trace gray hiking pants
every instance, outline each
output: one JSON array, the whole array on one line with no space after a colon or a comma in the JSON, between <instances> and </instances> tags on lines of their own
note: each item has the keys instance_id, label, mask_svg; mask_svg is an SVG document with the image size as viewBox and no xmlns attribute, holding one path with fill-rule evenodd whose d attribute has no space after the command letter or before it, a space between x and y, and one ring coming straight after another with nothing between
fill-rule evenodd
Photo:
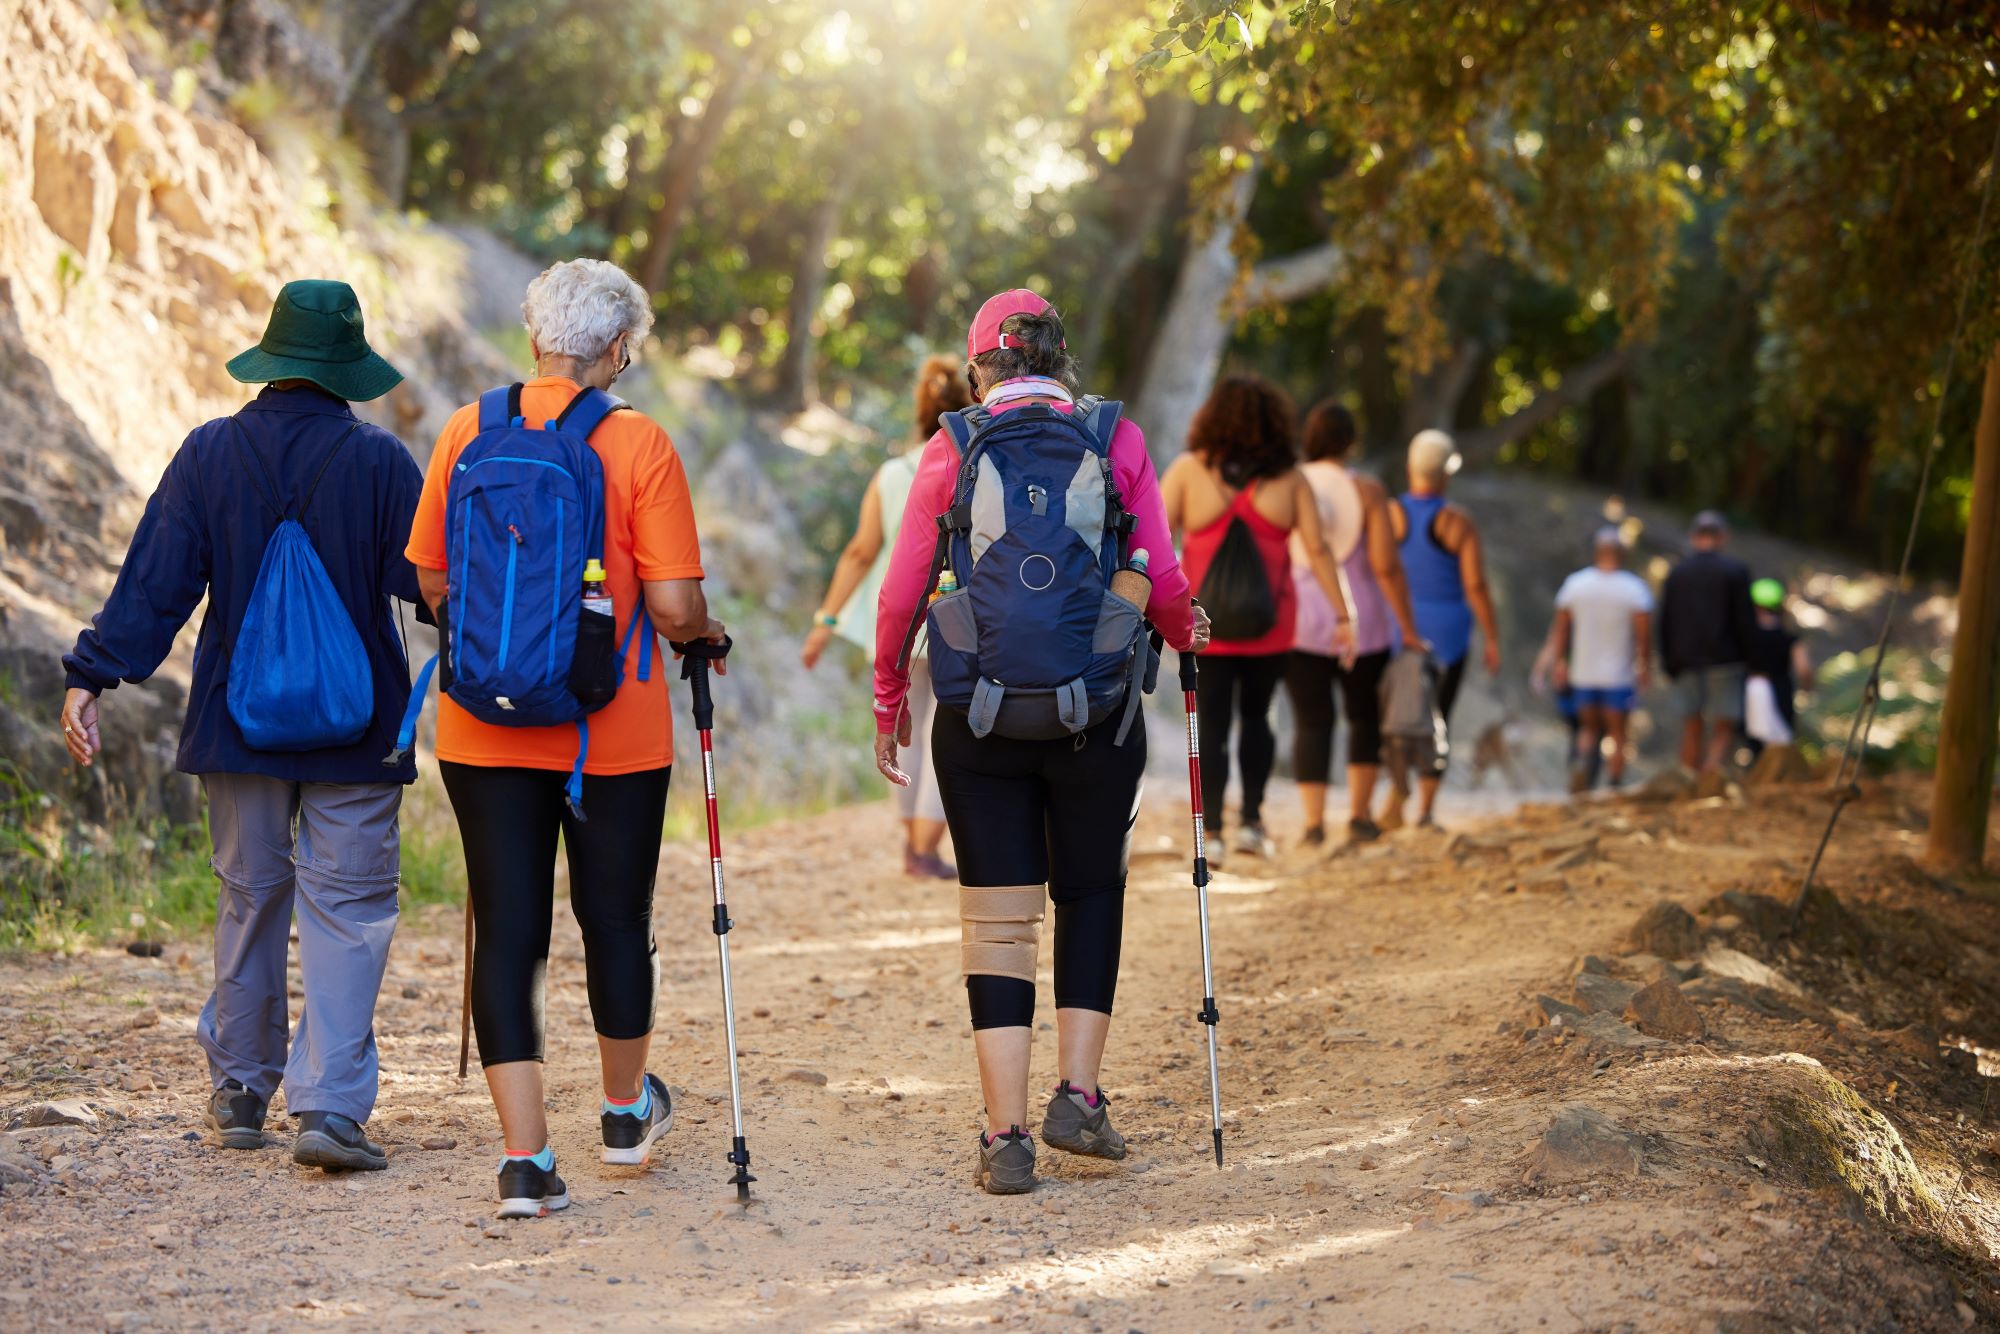
<instances>
[{"instance_id":1,"label":"gray hiking pants","mask_svg":"<svg viewBox=\"0 0 2000 1334\"><path fill-rule=\"evenodd\" d=\"M197 1039L207 1052L214 1086L234 1078L268 1103L282 1081L289 1114L322 1110L366 1121L377 1097L378 1065L372 1019L398 914L400 783L341 785L292 782L258 775L203 774L208 797L214 869L220 883L215 942L215 987L198 1020ZM287 977L288 941L296 901L304 999L295 1033L288 1024Z\"/></svg>"}]
</instances>

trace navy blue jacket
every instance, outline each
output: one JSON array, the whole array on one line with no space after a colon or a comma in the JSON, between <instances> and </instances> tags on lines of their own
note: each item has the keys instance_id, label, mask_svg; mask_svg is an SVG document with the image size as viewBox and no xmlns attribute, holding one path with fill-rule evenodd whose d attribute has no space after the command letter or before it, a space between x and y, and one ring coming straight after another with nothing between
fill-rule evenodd
<instances>
[{"instance_id":1,"label":"navy blue jacket","mask_svg":"<svg viewBox=\"0 0 2000 1334\"><path fill-rule=\"evenodd\" d=\"M403 555L424 479L406 447L386 430L358 422L347 403L315 388L267 389L237 413L205 424L188 436L150 498L110 597L64 660L69 686L99 691L148 678L166 658L181 628L205 594L209 599L198 637L192 684L176 765L182 772L259 774L294 781L337 783L414 782L414 762L384 768L410 690L408 662L390 598L420 604L415 570ZM306 752L259 752L248 748L225 703L229 653L246 613L266 545L280 520L265 497L274 486L280 503L295 511L334 448L338 448L302 521L367 650L373 670L375 719L364 739L348 747ZM245 446L264 467L253 475Z\"/></svg>"}]
</instances>

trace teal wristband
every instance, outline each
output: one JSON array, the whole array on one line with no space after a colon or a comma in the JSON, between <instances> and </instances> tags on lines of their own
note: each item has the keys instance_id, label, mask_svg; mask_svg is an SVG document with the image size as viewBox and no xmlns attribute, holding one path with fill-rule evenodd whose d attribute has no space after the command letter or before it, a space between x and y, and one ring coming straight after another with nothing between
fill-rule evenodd
<instances>
[{"instance_id":1,"label":"teal wristband","mask_svg":"<svg viewBox=\"0 0 2000 1334\"><path fill-rule=\"evenodd\" d=\"M814 624L826 628L837 628L839 621L838 617L825 612L821 611L814 614Z\"/></svg>"}]
</instances>

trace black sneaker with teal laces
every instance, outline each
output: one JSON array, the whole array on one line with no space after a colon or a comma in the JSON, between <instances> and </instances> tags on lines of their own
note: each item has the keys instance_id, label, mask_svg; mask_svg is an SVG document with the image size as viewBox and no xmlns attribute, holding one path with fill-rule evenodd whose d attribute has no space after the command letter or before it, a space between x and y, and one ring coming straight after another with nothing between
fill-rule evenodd
<instances>
[{"instance_id":1,"label":"black sneaker with teal laces","mask_svg":"<svg viewBox=\"0 0 2000 1334\"><path fill-rule=\"evenodd\" d=\"M670 1092L658 1077L648 1072L645 1077L643 1087L648 1095L644 1113L604 1111L601 1117L603 1147L601 1161L610 1165L643 1165L649 1160L653 1143L671 1128L673 1116Z\"/></svg>"},{"instance_id":2,"label":"black sneaker with teal laces","mask_svg":"<svg viewBox=\"0 0 2000 1334\"><path fill-rule=\"evenodd\" d=\"M541 1217L568 1207L570 1202L565 1183L552 1167L544 1169L533 1158L509 1157L503 1161L498 1172L499 1205L495 1216L502 1219Z\"/></svg>"}]
</instances>

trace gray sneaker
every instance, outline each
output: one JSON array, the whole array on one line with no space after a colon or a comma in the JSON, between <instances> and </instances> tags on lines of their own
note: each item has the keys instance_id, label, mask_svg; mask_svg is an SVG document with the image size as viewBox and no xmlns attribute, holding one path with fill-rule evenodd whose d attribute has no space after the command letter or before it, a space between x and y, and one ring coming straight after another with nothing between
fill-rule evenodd
<instances>
[{"instance_id":1,"label":"gray sneaker","mask_svg":"<svg viewBox=\"0 0 2000 1334\"><path fill-rule=\"evenodd\" d=\"M975 1183L989 1194L1006 1195L1029 1193L1036 1184L1034 1140L1016 1125L1010 1131L989 1140L982 1133Z\"/></svg>"},{"instance_id":2,"label":"gray sneaker","mask_svg":"<svg viewBox=\"0 0 2000 1334\"><path fill-rule=\"evenodd\" d=\"M321 1111L306 1111L298 1114L302 1129L295 1142L293 1156L296 1163L306 1166L317 1166L328 1172L346 1170L381 1170L387 1167L387 1155L381 1147L368 1139L359 1124L344 1115Z\"/></svg>"},{"instance_id":3,"label":"gray sneaker","mask_svg":"<svg viewBox=\"0 0 2000 1334\"><path fill-rule=\"evenodd\" d=\"M236 1080L227 1080L213 1093L205 1115L206 1124L218 1134L223 1149L258 1149L264 1145L263 1129L267 1110L264 1101Z\"/></svg>"},{"instance_id":4,"label":"gray sneaker","mask_svg":"<svg viewBox=\"0 0 2000 1334\"><path fill-rule=\"evenodd\" d=\"M1098 1089L1094 1106L1087 1093L1065 1081L1058 1086L1051 1098L1041 1132L1042 1141L1052 1147L1078 1154L1121 1161L1128 1154L1125 1140L1108 1122L1108 1098Z\"/></svg>"}]
</instances>

